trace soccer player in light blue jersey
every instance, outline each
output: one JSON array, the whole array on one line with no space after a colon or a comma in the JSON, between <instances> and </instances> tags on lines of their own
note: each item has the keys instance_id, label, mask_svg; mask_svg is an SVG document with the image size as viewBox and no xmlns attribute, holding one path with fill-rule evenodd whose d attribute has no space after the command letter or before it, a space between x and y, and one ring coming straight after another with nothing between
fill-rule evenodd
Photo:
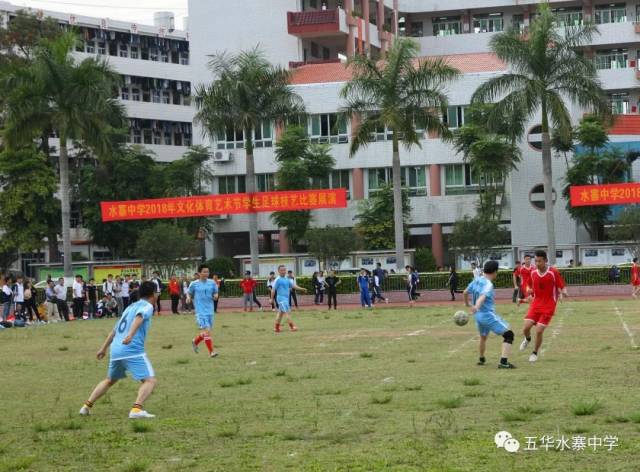
<instances>
[{"instance_id":1,"label":"soccer player in light blue jersey","mask_svg":"<svg viewBox=\"0 0 640 472\"><path fill-rule=\"evenodd\" d=\"M127 371L136 380L142 382L135 402L129 414L129 418L152 418L156 416L144 411L143 404L152 392L156 384L156 377L152 366L145 352L145 341L152 318L157 297L154 284L150 282L143 282L140 288L140 300L129 306L118 320L115 327L108 336L97 354L98 360L104 359L108 347L111 346L110 360L107 378L98 384L80 411L80 415L88 415L95 402L100 398L119 380L125 377Z\"/></svg>"},{"instance_id":2,"label":"soccer player in light blue jersey","mask_svg":"<svg viewBox=\"0 0 640 472\"><path fill-rule=\"evenodd\" d=\"M473 280L464 292L464 300L467 307L471 306L471 310L475 315L475 320L480 336L480 341L479 350L480 356L478 365L485 365L486 361L485 355L486 343L489 333L492 332L503 337L502 352L500 362L498 367L502 369L512 369L516 367L507 361L510 354L514 338L514 334L511 330L507 322L495 313L494 287L493 282L497 276L499 266L497 261L487 261L484 265L483 275ZM470 305L469 300L471 295L474 304Z\"/></svg>"},{"instance_id":3,"label":"soccer player in light blue jersey","mask_svg":"<svg viewBox=\"0 0 640 472\"><path fill-rule=\"evenodd\" d=\"M279 277L277 277L272 286L270 298L272 305L275 297L278 309L278 313L276 320L274 332L279 334L281 331L281 323L283 316L287 317L289 326L292 331L297 331L297 327L293 323L291 318L290 295L292 289L307 292L307 290L295 284L294 279L287 277L287 272L284 265L280 265L278 268Z\"/></svg>"},{"instance_id":4,"label":"soccer player in light blue jersey","mask_svg":"<svg viewBox=\"0 0 640 472\"><path fill-rule=\"evenodd\" d=\"M198 269L198 279L191 283L188 290L187 303L188 305L192 299L195 311L196 322L199 328L200 332L192 341L192 346L195 353L198 353L200 342L204 341L211 358L217 357L220 354L214 350L211 334L215 319L214 300L218 300L218 287L215 281L209 278L209 267L203 264Z\"/></svg>"}]
</instances>

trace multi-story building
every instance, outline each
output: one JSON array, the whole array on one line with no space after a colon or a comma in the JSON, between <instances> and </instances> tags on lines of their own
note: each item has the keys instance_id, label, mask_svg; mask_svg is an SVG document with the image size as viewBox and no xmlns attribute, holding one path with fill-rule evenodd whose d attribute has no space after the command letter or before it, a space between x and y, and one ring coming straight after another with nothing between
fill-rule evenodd
<instances>
[{"instance_id":1,"label":"multi-story building","mask_svg":"<svg viewBox=\"0 0 640 472\"><path fill-rule=\"evenodd\" d=\"M119 95L129 120L129 142L142 145L153 153L156 161L169 162L181 157L193 142L192 122L194 113L191 103L191 76L188 32L175 29L173 15L163 12L156 13L154 26L49 11L31 10L37 16L54 18L65 28L73 29L78 32L83 41L79 43L74 54L78 60L97 56L105 58L122 77ZM82 227L82 213L77 206L72 206L72 227L73 251L91 259L112 259L109 251L91 244L89 234ZM3 23L9 22L22 7L0 1L0 16ZM46 262L46 251L34 254L22 254L22 267L29 262ZM57 150L57 141L54 136L51 140L52 146Z\"/></svg>"},{"instance_id":2,"label":"multi-story building","mask_svg":"<svg viewBox=\"0 0 640 472\"><path fill-rule=\"evenodd\" d=\"M390 180L391 144L385 129L375 134L372 144L350 159L347 153L356 122L333 126L342 105L338 92L351 75L340 61L352 54L364 50L382 56L395 35L414 36L425 56L444 56L464 74L448 88L449 108L444 119L452 129L464 124L465 110L476 87L489 78L506 72L508 67L489 52L489 39L509 27L525 30L535 14L537 1L489 0L452 0L446 3L432 0L280 0L266 3L259 0L245 0L241 9L236 3L190 0L192 66L194 84L210 80L205 57L218 51L236 51L260 45L272 62L293 68L293 84L309 111L308 133L313 140L331 143L337 170L320 186L349 188L349 209L314 212L314 225L338 224L352 227L358 202ZM640 48L640 28L635 22L640 0L617 3L578 1L551 2L559 28L589 20L597 23L599 32L584 52L594 57L603 86L610 98L613 113L621 115L609 135L613 145L640 149L638 103L640 96L640 73L637 59ZM452 260L447 248L447 237L458 219L473 212L478 186L469 168L450 146L438 138L424 135L419 148L401 152L403 180L411 195L410 246L431 246L439 265ZM502 217L505 226L511 231L513 250L505 258L510 261L546 241L539 122L539 118L529 123L529 132L521 141L522 163L510 177ZM587 232L568 215L561 195L567 163L562 155L553 160L558 265L567 264L572 259L592 263L612 263L626 261L630 255L619 248L594 246ZM219 153L213 192L226 193L243 190L245 170L241 136L229 135L204 139ZM215 239L215 252L228 254L247 253L247 218L235 215L218 223ZM273 149L275 127L267 123L256 137L262 145L255 151L259 190L272 190L276 168ZM263 251L289 252L285 237L266 214L258 216ZM584 113L576 105L569 108L576 123ZM640 168L636 162L633 176L640 179Z\"/></svg>"}]
</instances>

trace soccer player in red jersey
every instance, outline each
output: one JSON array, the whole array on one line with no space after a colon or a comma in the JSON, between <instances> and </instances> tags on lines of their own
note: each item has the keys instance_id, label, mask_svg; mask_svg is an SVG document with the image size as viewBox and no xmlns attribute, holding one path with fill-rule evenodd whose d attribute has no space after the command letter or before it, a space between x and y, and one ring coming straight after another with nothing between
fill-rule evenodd
<instances>
[{"instance_id":1,"label":"soccer player in red jersey","mask_svg":"<svg viewBox=\"0 0 640 472\"><path fill-rule=\"evenodd\" d=\"M530 284L531 275L535 268L531 263L531 255L524 255L524 261L519 272L521 284L519 301L518 302L518 306L526 299L527 295L527 290Z\"/></svg>"},{"instance_id":2,"label":"soccer player in red jersey","mask_svg":"<svg viewBox=\"0 0 640 472\"><path fill-rule=\"evenodd\" d=\"M514 269L512 273L512 277L514 289L513 296L513 303L515 303L519 300L520 290L520 275L521 265L520 261L516 261Z\"/></svg>"},{"instance_id":3,"label":"soccer player in red jersey","mask_svg":"<svg viewBox=\"0 0 640 472\"><path fill-rule=\"evenodd\" d=\"M557 301L563 296L568 296L564 280L557 269L549 266L546 251L538 250L535 254L535 269L531 273L526 293L534 297L524 321L523 333L525 337L520 346L520 351L524 351L531 340L531 331L534 325L536 326L536 337L534 350L529 358L529 362L536 362L543 339L543 334L555 313Z\"/></svg>"},{"instance_id":4,"label":"soccer player in red jersey","mask_svg":"<svg viewBox=\"0 0 640 472\"><path fill-rule=\"evenodd\" d=\"M631 270L632 298L638 298L638 294L640 291L640 267L638 264L638 258L634 258Z\"/></svg>"}]
</instances>

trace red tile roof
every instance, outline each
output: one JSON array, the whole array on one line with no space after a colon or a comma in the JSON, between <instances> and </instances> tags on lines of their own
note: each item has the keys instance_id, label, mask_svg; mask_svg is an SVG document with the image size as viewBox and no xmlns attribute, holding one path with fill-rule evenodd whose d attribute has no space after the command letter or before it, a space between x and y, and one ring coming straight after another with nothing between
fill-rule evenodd
<instances>
[{"instance_id":1,"label":"red tile roof","mask_svg":"<svg viewBox=\"0 0 640 472\"><path fill-rule=\"evenodd\" d=\"M322 64L309 64L293 69L292 74L292 84L295 85L343 82L350 80L352 75L351 70L342 63L324 63ZM441 58L464 74L473 73L502 71L506 70L506 65L492 53L474 53L470 54L462 54L438 56L428 56L429 59Z\"/></svg>"},{"instance_id":2,"label":"red tile roof","mask_svg":"<svg viewBox=\"0 0 640 472\"><path fill-rule=\"evenodd\" d=\"M640 115L618 115L615 119L613 124L609 131L609 135L640 135Z\"/></svg>"}]
</instances>

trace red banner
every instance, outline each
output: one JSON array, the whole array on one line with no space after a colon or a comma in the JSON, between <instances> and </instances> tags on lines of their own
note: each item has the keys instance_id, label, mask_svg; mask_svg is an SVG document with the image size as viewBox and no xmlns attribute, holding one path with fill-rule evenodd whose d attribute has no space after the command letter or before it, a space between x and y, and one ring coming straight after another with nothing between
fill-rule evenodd
<instances>
[{"instance_id":1,"label":"red banner","mask_svg":"<svg viewBox=\"0 0 640 472\"><path fill-rule=\"evenodd\" d=\"M130 220L197 217L231 214L321 209L322 208L343 208L347 207L346 189L323 189L315 190L286 191L214 195L110 202L101 202L102 222Z\"/></svg>"},{"instance_id":2,"label":"red banner","mask_svg":"<svg viewBox=\"0 0 640 472\"><path fill-rule=\"evenodd\" d=\"M570 186L570 199L572 207L584 206L607 205L619 205L640 203L640 183L622 183L618 184L593 185L579 186Z\"/></svg>"}]
</instances>

